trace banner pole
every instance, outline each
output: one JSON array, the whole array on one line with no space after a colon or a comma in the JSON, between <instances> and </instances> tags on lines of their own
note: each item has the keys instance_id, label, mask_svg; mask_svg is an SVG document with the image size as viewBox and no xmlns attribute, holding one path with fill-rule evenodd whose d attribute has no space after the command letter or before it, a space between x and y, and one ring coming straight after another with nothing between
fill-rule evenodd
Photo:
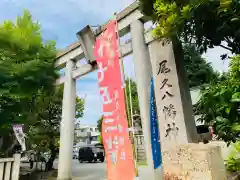
<instances>
[{"instance_id":1,"label":"banner pole","mask_svg":"<svg viewBox=\"0 0 240 180\"><path fill-rule=\"evenodd\" d=\"M130 109L131 124L132 127L132 129L133 127L134 128L133 116L133 113L132 100L131 85L131 80L129 77L129 82L128 86L129 90L129 95ZM133 136L133 139L135 135L134 130L134 129L133 130L132 132Z\"/></svg>"},{"instance_id":2,"label":"banner pole","mask_svg":"<svg viewBox=\"0 0 240 180\"><path fill-rule=\"evenodd\" d=\"M118 49L120 57L119 56L120 64L121 73L122 81L122 88L124 88L125 100L127 101L125 101L128 114L130 117L131 122L132 120L132 116L130 112L129 114L128 102L128 98L126 88L125 77L124 70L124 66L123 62L121 49L120 46L120 37L118 27L117 17L117 13L114 13L114 20L116 20L116 30L118 41ZM134 136L132 131L130 134L132 139L133 145L132 144L133 148L134 164L136 172L136 176L137 178L139 177L137 164L136 159L136 153L135 149ZM131 123L132 125L132 122Z\"/></svg>"}]
</instances>

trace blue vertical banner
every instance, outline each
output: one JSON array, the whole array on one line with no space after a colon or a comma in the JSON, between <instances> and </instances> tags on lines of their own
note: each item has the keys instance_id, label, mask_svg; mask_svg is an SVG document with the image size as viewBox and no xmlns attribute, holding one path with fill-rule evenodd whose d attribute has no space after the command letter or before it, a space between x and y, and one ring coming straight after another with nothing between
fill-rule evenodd
<instances>
[{"instance_id":1,"label":"blue vertical banner","mask_svg":"<svg viewBox=\"0 0 240 180\"><path fill-rule=\"evenodd\" d=\"M156 169L160 166L162 165L162 157L161 152L160 139L158 127L157 113L156 110L155 96L154 89L154 81L152 77L151 81L150 94L150 121L151 138L152 152L154 167L154 169Z\"/></svg>"}]
</instances>

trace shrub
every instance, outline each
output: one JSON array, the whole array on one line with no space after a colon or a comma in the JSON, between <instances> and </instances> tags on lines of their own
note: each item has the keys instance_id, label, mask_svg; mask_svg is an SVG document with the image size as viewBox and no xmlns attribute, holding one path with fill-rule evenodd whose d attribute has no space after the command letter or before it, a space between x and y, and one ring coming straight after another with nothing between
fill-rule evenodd
<instances>
[{"instance_id":1,"label":"shrub","mask_svg":"<svg viewBox=\"0 0 240 180\"><path fill-rule=\"evenodd\" d=\"M239 157L240 151L240 142L237 142L233 144L234 149L233 150L230 155L227 161L226 162L227 170L231 172L240 172L240 155Z\"/></svg>"}]
</instances>

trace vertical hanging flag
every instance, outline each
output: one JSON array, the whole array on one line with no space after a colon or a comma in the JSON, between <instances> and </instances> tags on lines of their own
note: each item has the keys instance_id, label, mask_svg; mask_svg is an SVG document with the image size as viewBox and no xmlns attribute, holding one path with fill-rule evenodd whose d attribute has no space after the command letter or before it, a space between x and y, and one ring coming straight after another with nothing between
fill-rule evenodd
<instances>
[{"instance_id":1,"label":"vertical hanging flag","mask_svg":"<svg viewBox=\"0 0 240 180\"><path fill-rule=\"evenodd\" d=\"M118 39L116 31L117 23L116 21L112 21L106 26L106 30L97 39L95 43L94 49L94 53L98 66L98 78L100 90L100 95L102 100L103 106L103 114L104 118L102 124L102 135L103 143L105 148L107 163L107 180L134 180L136 173L131 142L129 137L128 128L128 124L126 115L126 111L124 99L124 90L122 87L121 69L120 62L120 54L118 51Z\"/></svg>"},{"instance_id":2,"label":"vertical hanging flag","mask_svg":"<svg viewBox=\"0 0 240 180\"><path fill-rule=\"evenodd\" d=\"M13 125L13 130L18 141L22 148L22 151L25 151L26 150L25 139L25 135L23 131L23 125L17 124L15 125Z\"/></svg>"},{"instance_id":3,"label":"vertical hanging flag","mask_svg":"<svg viewBox=\"0 0 240 180\"><path fill-rule=\"evenodd\" d=\"M154 85L153 78L151 79L150 100L150 125L151 135L152 153L154 165L154 169L156 169L160 166L162 165L161 147L160 146L160 138L158 129L158 125L156 109L155 97L154 90Z\"/></svg>"}]
</instances>

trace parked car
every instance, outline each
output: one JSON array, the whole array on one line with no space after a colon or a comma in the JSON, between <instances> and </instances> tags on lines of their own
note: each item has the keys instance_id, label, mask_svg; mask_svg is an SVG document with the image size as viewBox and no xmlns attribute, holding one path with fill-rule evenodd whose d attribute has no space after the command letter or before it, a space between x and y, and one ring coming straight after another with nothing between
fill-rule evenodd
<instances>
[{"instance_id":1,"label":"parked car","mask_svg":"<svg viewBox=\"0 0 240 180\"><path fill-rule=\"evenodd\" d=\"M89 162L89 163L93 162L97 162L99 160L100 162L104 162L105 158L105 155L103 146L97 145L87 145L89 146L82 147L79 149L79 153L78 158L79 162L81 163L85 161Z\"/></svg>"}]
</instances>

